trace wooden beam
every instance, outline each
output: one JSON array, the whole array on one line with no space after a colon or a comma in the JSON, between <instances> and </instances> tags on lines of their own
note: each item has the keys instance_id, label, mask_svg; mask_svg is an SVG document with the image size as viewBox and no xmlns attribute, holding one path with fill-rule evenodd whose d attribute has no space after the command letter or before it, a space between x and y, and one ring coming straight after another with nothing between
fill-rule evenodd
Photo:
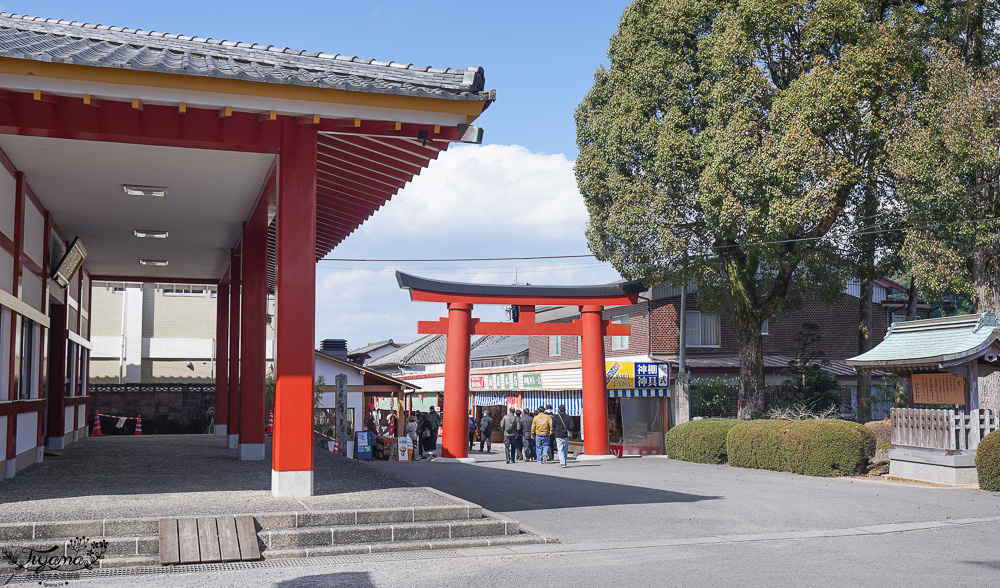
<instances>
[{"instance_id":1,"label":"wooden beam","mask_svg":"<svg viewBox=\"0 0 1000 588\"><path fill-rule=\"evenodd\" d=\"M33 98L35 101L48 103L51 104L55 104L59 102L59 97L40 90L34 90L33 94Z\"/></svg>"},{"instance_id":2,"label":"wooden beam","mask_svg":"<svg viewBox=\"0 0 1000 588\"><path fill-rule=\"evenodd\" d=\"M220 118L226 118L231 117L233 112L231 106L226 106L218 110Z\"/></svg>"},{"instance_id":3,"label":"wooden beam","mask_svg":"<svg viewBox=\"0 0 1000 588\"><path fill-rule=\"evenodd\" d=\"M579 320L569 323L515 323L481 322L477 319L473 319L471 334L494 335L515 335L582 336L582 326ZM448 319L443 318L436 321L418 321L418 334L448 334ZM630 325L624 324L612 324L608 321L603 321L602 336L629 336L631 332Z\"/></svg>"},{"instance_id":4,"label":"wooden beam","mask_svg":"<svg viewBox=\"0 0 1000 588\"><path fill-rule=\"evenodd\" d=\"M186 102L180 102L178 105L178 113L181 114L186 114L187 110L187 106Z\"/></svg>"},{"instance_id":5,"label":"wooden beam","mask_svg":"<svg viewBox=\"0 0 1000 588\"><path fill-rule=\"evenodd\" d=\"M13 94L14 93L9 90L4 89L0 89L0 100L10 100L13 98Z\"/></svg>"},{"instance_id":6,"label":"wooden beam","mask_svg":"<svg viewBox=\"0 0 1000 588\"><path fill-rule=\"evenodd\" d=\"M271 110L259 113L257 118L261 122L275 121L277 118L277 112L274 110Z\"/></svg>"},{"instance_id":7,"label":"wooden beam","mask_svg":"<svg viewBox=\"0 0 1000 588\"><path fill-rule=\"evenodd\" d=\"M133 98L131 101L131 105L132 109L140 111L144 110L144 105L141 100L137 98Z\"/></svg>"},{"instance_id":8,"label":"wooden beam","mask_svg":"<svg viewBox=\"0 0 1000 588\"><path fill-rule=\"evenodd\" d=\"M83 104L94 107L100 107L102 104L102 100L89 94L84 94L83 99Z\"/></svg>"},{"instance_id":9,"label":"wooden beam","mask_svg":"<svg viewBox=\"0 0 1000 588\"><path fill-rule=\"evenodd\" d=\"M308 125L319 124L321 119L319 114L312 114L314 115L296 117L296 122L299 124Z\"/></svg>"}]
</instances>

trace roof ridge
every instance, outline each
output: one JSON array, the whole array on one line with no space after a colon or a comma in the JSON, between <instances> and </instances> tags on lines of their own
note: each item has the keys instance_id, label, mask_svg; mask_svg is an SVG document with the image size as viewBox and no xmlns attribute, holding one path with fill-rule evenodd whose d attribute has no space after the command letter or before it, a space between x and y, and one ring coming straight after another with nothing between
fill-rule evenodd
<instances>
[{"instance_id":1,"label":"roof ridge","mask_svg":"<svg viewBox=\"0 0 1000 588\"><path fill-rule=\"evenodd\" d=\"M475 87L484 77L484 69L479 66L471 66L464 69L445 67L422 66L406 63L368 58L360 58L356 55L332 54L285 47L279 48L274 45L185 35L134 28L122 27L27 15L4 11L0 11L0 19L7 19L27 24L57 25L61 27L73 27L79 29L81 36L86 36L87 31L102 31L134 35L154 40L179 41L199 43L212 47L228 49L258 52L262 55L317 58L342 63L348 62L395 69L442 74L463 75L462 85L474 92L483 91L483 87ZM62 34L71 35L67 30Z\"/></svg>"}]
</instances>

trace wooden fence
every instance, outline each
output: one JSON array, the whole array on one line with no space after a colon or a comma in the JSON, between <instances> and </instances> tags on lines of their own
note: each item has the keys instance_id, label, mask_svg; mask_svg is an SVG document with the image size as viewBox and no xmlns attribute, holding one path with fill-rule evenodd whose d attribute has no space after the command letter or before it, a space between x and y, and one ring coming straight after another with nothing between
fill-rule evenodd
<instances>
[{"instance_id":1,"label":"wooden fence","mask_svg":"<svg viewBox=\"0 0 1000 588\"><path fill-rule=\"evenodd\" d=\"M948 450L975 450L983 437L992 432L1000 429L1000 414L991 410L974 410L967 414L962 411L957 413L953 410L933 409L913 409L893 408L890 415L891 423L891 441L893 445Z\"/></svg>"}]
</instances>

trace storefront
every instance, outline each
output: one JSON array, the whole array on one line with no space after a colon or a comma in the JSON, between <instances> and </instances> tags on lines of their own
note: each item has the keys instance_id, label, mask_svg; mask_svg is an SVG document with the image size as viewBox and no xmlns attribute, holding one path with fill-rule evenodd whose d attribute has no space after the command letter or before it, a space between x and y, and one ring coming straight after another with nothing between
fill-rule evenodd
<instances>
[{"instance_id":1,"label":"storefront","mask_svg":"<svg viewBox=\"0 0 1000 588\"><path fill-rule=\"evenodd\" d=\"M472 369L470 377L470 399L468 410L479 421L484 413L489 413L494 422L493 441L503 442L498 423L509 407L533 412L550 404L557 411L560 405L565 406L567 414L574 417L574 426L570 434L570 453L581 453L585 431L582 425L583 400L581 367L579 361L556 364L538 364L518 365L514 369L496 368ZM664 436L669 427L668 416L670 407L669 364L651 362L644 356L632 361L615 361L606 363L608 406L607 423L611 452L618 456L664 454ZM424 394L443 389L444 374L436 373L403 378L420 385Z\"/></svg>"}]
</instances>

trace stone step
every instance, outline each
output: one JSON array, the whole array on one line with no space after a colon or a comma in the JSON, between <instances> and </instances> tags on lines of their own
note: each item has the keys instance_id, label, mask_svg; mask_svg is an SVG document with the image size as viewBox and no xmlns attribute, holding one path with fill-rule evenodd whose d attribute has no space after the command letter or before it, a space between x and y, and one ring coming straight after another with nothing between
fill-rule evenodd
<instances>
[{"instance_id":1,"label":"stone step","mask_svg":"<svg viewBox=\"0 0 1000 588\"><path fill-rule=\"evenodd\" d=\"M407 522L389 524L341 525L326 527L307 527L265 530L257 532L266 549L299 548L392 542L514 535L520 532L518 522L499 519L481 518L474 520Z\"/></svg>"},{"instance_id":2,"label":"stone step","mask_svg":"<svg viewBox=\"0 0 1000 588\"><path fill-rule=\"evenodd\" d=\"M473 505L449 505L445 506L429 506L353 509L313 512L287 512L251 514L261 528L270 529L357 524L397 523L410 522L481 519L483 508ZM39 539L56 539L70 537L129 537L153 535L158 534L158 518L137 518L133 519L118 519L0 523L0 542Z\"/></svg>"},{"instance_id":3,"label":"stone step","mask_svg":"<svg viewBox=\"0 0 1000 588\"><path fill-rule=\"evenodd\" d=\"M551 538L547 539L533 534L523 532L515 535L483 537L471 537L456 539L439 539L423 541L406 541L328 546L268 549L262 551L262 557L266 560L383 553L405 551L436 550L481 547L494 547L506 545L518 545L552 543L556 541Z\"/></svg>"},{"instance_id":4,"label":"stone step","mask_svg":"<svg viewBox=\"0 0 1000 588\"><path fill-rule=\"evenodd\" d=\"M148 536L122 537L87 537L95 541L102 540L107 542L105 557L144 556L158 553L158 536L150 535ZM57 546L57 549L50 554L56 556L74 556L68 546L74 538L68 537L56 538L6 541L0 543L0 547L16 553L23 552L27 550L45 551Z\"/></svg>"}]
</instances>

